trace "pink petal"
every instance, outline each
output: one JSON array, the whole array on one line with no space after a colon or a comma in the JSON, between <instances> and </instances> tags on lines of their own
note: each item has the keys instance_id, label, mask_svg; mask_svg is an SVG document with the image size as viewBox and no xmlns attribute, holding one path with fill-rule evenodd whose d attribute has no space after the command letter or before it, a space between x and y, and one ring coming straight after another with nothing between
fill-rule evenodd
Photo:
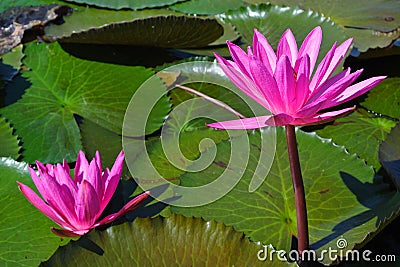
<instances>
[{"instance_id":1,"label":"pink petal","mask_svg":"<svg viewBox=\"0 0 400 267\"><path fill-rule=\"evenodd\" d=\"M30 167L28 167L29 170L33 181L36 187L41 195L46 201L49 199L49 194L48 196L47 190L45 186L45 183L43 183L42 179L39 178L34 170Z\"/></svg>"},{"instance_id":2,"label":"pink petal","mask_svg":"<svg viewBox=\"0 0 400 267\"><path fill-rule=\"evenodd\" d=\"M264 123L273 116L259 116L257 117L248 118L242 119L234 120L219 122L208 124L206 124L206 126L219 129L238 130L248 130L262 128L268 126Z\"/></svg>"},{"instance_id":3,"label":"pink petal","mask_svg":"<svg viewBox=\"0 0 400 267\"><path fill-rule=\"evenodd\" d=\"M296 90L295 95L294 93L295 100L293 104L293 110L297 111L300 107L304 105L308 98L310 93L309 87L310 69L310 60L308 55L306 54L305 56L300 59L299 64L297 77Z\"/></svg>"},{"instance_id":4,"label":"pink petal","mask_svg":"<svg viewBox=\"0 0 400 267\"><path fill-rule=\"evenodd\" d=\"M310 63L308 76L310 77L311 73L315 66L316 60L317 60L321 42L322 38L322 31L320 26L317 26L310 32L304 40L301 46L299 51L298 56L299 59L308 55L310 60ZM297 63L295 69L297 72Z\"/></svg>"},{"instance_id":5,"label":"pink petal","mask_svg":"<svg viewBox=\"0 0 400 267\"><path fill-rule=\"evenodd\" d=\"M286 114L291 114L296 107L294 103L296 99L296 87L294 75L294 71L287 56L283 54L283 56L279 58L276 69L274 77L279 90L282 101L285 106L284 110ZM279 112L274 112L272 113L276 114Z\"/></svg>"},{"instance_id":6,"label":"pink petal","mask_svg":"<svg viewBox=\"0 0 400 267\"><path fill-rule=\"evenodd\" d=\"M353 40L354 39L350 38L342 43L339 47L336 48L334 55L328 68L325 73L325 75L321 82L321 84L328 79L335 70L339 64L345 56L351 45Z\"/></svg>"},{"instance_id":7,"label":"pink petal","mask_svg":"<svg viewBox=\"0 0 400 267\"><path fill-rule=\"evenodd\" d=\"M99 170L102 171L102 164L99 151L96 151L95 156L95 160L97 164Z\"/></svg>"},{"instance_id":8,"label":"pink petal","mask_svg":"<svg viewBox=\"0 0 400 267\"><path fill-rule=\"evenodd\" d=\"M342 109L342 110L328 112L320 114L316 114L315 116L306 118L296 118L292 123L292 125L299 125L297 126L304 125L312 125L324 123L337 119L339 117L343 116L352 111L355 109L355 105L354 107Z\"/></svg>"},{"instance_id":9,"label":"pink petal","mask_svg":"<svg viewBox=\"0 0 400 267\"><path fill-rule=\"evenodd\" d=\"M39 180L37 176L33 174L33 170L30 171L33 180L39 191L48 204L49 204L58 215L62 217L65 222L74 225L76 221L76 218L74 210L74 194L67 185L60 185L55 177L51 176L46 172L50 169L50 165L45 166L38 161L37 164L40 174L41 179Z\"/></svg>"},{"instance_id":10,"label":"pink petal","mask_svg":"<svg viewBox=\"0 0 400 267\"><path fill-rule=\"evenodd\" d=\"M75 208L78 219L79 225L75 225L78 230L82 227L87 227L92 225L97 219L101 214L99 214L100 206L99 199L95 190L91 184L87 180L83 180L79 187L78 194L76 201Z\"/></svg>"},{"instance_id":11,"label":"pink petal","mask_svg":"<svg viewBox=\"0 0 400 267\"><path fill-rule=\"evenodd\" d=\"M316 90L315 90L311 93L306 105L317 100L329 87L334 85L336 83L343 79L349 75L350 75L350 68L347 68L347 69L334 76L330 78L321 86Z\"/></svg>"},{"instance_id":12,"label":"pink petal","mask_svg":"<svg viewBox=\"0 0 400 267\"><path fill-rule=\"evenodd\" d=\"M100 213L103 211L111 199L118 185L122 171L124 160L124 153L122 150L119 155L117 157L114 164L105 181L104 188L104 193L103 198L100 205Z\"/></svg>"},{"instance_id":13,"label":"pink petal","mask_svg":"<svg viewBox=\"0 0 400 267\"><path fill-rule=\"evenodd\" d=\"M336 50L336 42L335 42L331 49L328 52L324 58L320 63L318 66L316 71L310 83L310 90L313 91L323 82L328 78L325 74L330 67L331 62Z\"/></svg>"},{"instance_id":14,"label":"pink petal","mask_svg":"<svg viewBox=\"0 0 400 267\"><path fill-rule=\"evenodd\" d=\"M277 49L277 59L278 59L284 55L288 57L292 67L296 66L295 65L298 54L297 45L295 38L292 33L290 29L287 29L282 36L278 44Z\"/></svg>"},{"instance_id":15,"label":"pink petal","mask_svg":"<svg viewBox=\"0 0 400 267\"><path fill-rule=\"evenodd\" d=\"M62 227L71 229L71 225L69 224L60 217L55 210L54 210L48 205L31 189L27 186L19 182L17 182L18 185L20 190L30 203L38 209L49 218Z\"/></svg>"},{"instance_id":16,"label":"pink petal","mask_svg":"<svg viewBox=\"0 0 400 267\"><path fill-rule=\"evenodd\" d=\"M122 207L122 209L116 213L112 214L109 215L104 218L95 224L93 227L95 227L109 223L119 218L125 214L126 213L135 209L150 195L150 191L147 191L137 196Z\"/></svg>"},{"instance_id":17,"label":"pink petal","mask_svg":"<svg viewBox=\"0 0 400 267\"><path fill-rule=\"evenodd\" d=\"M338 96L334 99L326 102L324 106L324 108L329 108L343 103L351 100L365 93L371 89L379 83L384 79L387 77L385 76L380 76L376 77L373 77L353 85L347 88Z\"/></svg>"},{"instance_id":18,"label":"pink petal","mask_svg":"<svg viewBox=\"0 0 400 267\"><path fill-rule=\"evenodd\" d=\"M228 61L222 57L215 53L215 57L216 57L221 68L231 81L241 90L262 106L267 107L268 104L263 95L259 91L253 81L238 70Z\"/></svg>"},{"instance_id":19,"label":"pink petal","mask_svg":"<svg viewBox=\"0 0 400 267\"><path fill-rule=\"evenodd\" d=\"M81 234L77 234L72 231L63 229L60 229L52 227L50 229L52 233L58 236L68 238L73 238L81 236ZM87 233L90 230L86 230Z\"/></svg>"},{"instance_id":20,"label":"pink petal","mask_svg":"<svg viewBox=\"0 0 400 267\"><path fill-rule=\"evenodd\" d=\"M249 58L247 54L238 46L234 44L229 41L227 41L227 44L231 54L232 58L239 68L242 73L249 77L252 77L250 76L249 67Z\"/></svg>"},{"instance_id":21,"label":"pink petal","mask_svg":"<svg viewBox=\"0 0 400 267\"><path fill-rule=\"evenodd\" d=\"M75 183L80 183L82 180L84 175L87 170L89 165L85 155L82 151L79 151L78 154L74 171L74 179Z\"/></svg>"},{"instance_id":22,"label":"pink petal","mask_svg":"<svg viewBox=\"0 0 400 267\"><path fill-rule=\"evenodd\" d=\"M90 163L87 173L87 176L83 178L92 185L98 197L98 202L101 202L104 190L104 182L102 179L102 170L98 168L98 164L96 159L93 159Z\"/></svg>"},{"instance_id":23,"label":"pink petal","mask_svg":"<svg viewBox=\"0 0 400 267\"><path fill-rule=\"evenodd\" d=\"M76 217L74 205L75 205L75 201L74 197L69 188L65 185L61 185L57 183L56 179L49 176L44 175L41 179L46 181L46 186L45 190L47 191L48 197L47 201L50 206L56 211L58 215L62 217L64 221L65 221L71 225L75 225L77 221L77 217Z\"/></svg>"},{"instance_id":24,"label":"pink petal","mask_svg":"<svg viewBox=\"0 0 400 267\"><path fill-rule=\"evenodd\" d=\"M65 185L70 189L74 196L77 191L77 186L74 181L70 175L70 174L61 164L57 164L54 169L54 176L57 180L57 182L61 185Z\"/></svg>"},{"instance_id":25,"label":"pink petal","mask_svg":"<svg viewBox=\"0 0 400 267\"><path fill-rule=\"evenodd\" d=\"M317 98L316 102L320 98L329 100L335 98L345 90L349 86L361 75L362 71L363 70L359 70L355 72L350 74L349 74L338 80L334 83L332 84L328 84L326 87L325 84L321 86L321 94L317 94L313 97ZM324 107L322 108L325 108L325 104Z\"/></svg>"},{"instance_id":26,"label":"pink petal","mask_svg":"<svg viewBox=\"0 0 400 267\"><path fill-rule=\"evenodd\" d=\"M268 42L264 35L258 32L257 29L254 29L253 46L253 50L254 56L262 62L270 73L272 76L275 71L276 63L276 55L270 44Z\"/></svg>"},{"instance_id":27,"label":"pink petal","mask_svg":"<svg viewBox=\"0 0 400 267\"><path fill-rule=\"evenodd\" d=\"M266 100L268 105L264 105L269 111L275 114L285 112L285 107L283 104L277 83L274 78L274 77L270 75L266 68L262 63L262 62L253 57L253 58L250 62L250 68L253 79L255 83Z\"/></svg>"},{"instance_id":28,"label":"pink petal","mask_svg":"<svg viewBox=\"0 0 400 267\"><path fill-rule=\"evenodd\" d=\"M65 160L67 159L63 159L62 167L63 167L68 174L70 174L70 168L67 161Z\"/></svg>"}]
</instances>

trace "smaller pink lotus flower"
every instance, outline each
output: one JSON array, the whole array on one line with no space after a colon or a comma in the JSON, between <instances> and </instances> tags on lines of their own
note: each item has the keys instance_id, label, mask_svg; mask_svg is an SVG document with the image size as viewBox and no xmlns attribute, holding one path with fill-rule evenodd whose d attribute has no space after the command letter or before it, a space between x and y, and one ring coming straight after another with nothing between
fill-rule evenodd
<instances>
[{"instance_id":1,"label":"smaller pink lotus flower","mask_svg":"<svg viewBox=\"0 0 400 267\"><path fill-rule=\"evenodd\" d=\"M130 201L118 212L107 216L102 219L100 217L114 193L117 187L122 171L124 159L124 154L122 150L110 171L107 167L102 174L102 168L99 151L97 151L94 158L89 164L83 152L79 151L74 172L74 180L70 175L70 169L66 161L61 164L54 165L48 164L45 165L38 161L36 163L39 173L39 178L33 169L29 167L32 178L37 188L43 199L38 196L32 189L17 181L20 190L31 204L64 229L50 228L53 233L62 237L77 237L85 234L95 227L109 223L117 219L127 212L137 208L149 195L149 191L144 192Z\"/></svg>"},{"instance_id":2,"label":"smaller pink lotus flower","mask_svg":"<svg viewBox=\"0 0 400 267\"><path fill-rule=\"evenodd\" d=\"M265 37L255 29L254 31L253 46L248 48L247 53L231 42L227 42L233 61L225 59L217 54L215 55L223 71L236 86L274 115L268 115L229 121L219 122L208 124L208 126L221 129L255 129L267 126L308 125L322 123L332 120L353 110L353 107L336 110L327 110L351 100L367 92L385 78L385 76L373 77L355 84L351 85L361 74L362 69L351 73L349 68L332 77L334 71L346 54L352 43L352 39L345 40L339 47L335 42L314 71L322 38L322 29L318 26L311 31L305 39L299 50L296 41L290 29L286 30L279 41L276 52L272 48ZM216 104L222 105L215 100Z\"/></svg>"}]
</instances>

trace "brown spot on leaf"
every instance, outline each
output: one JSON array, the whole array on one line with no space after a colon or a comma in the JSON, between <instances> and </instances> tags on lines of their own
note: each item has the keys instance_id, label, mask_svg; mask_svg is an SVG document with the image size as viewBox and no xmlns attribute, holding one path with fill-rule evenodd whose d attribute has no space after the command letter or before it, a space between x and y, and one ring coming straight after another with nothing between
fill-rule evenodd
<instances>
[{"instance_id":1,"label":"brown spot on leaf","mask_svg":"<svg viewBox=\"0 0 400 267\"><path fill-rule=\"evenodd\" d=\"M328 192L329 190L330 189L325 189L318 192L321 194L323 194Z\"/></svg>"},{"instance_id":2,"label":"brown spot on leaf","mask_svg":"<svg viewBox=\"0 0 400 267\"><path fill-rule=\"evenodd\" d=\"M214 161L214 163L218 166L223 168L227 168L227 164L221 161Z\"/></svg>"},{"instance_id":3,"label":"brown spot on leaf","mask_svg":"<svg viewBox=\"0 0 400 267\"><path fill-rule=\"evenodd\" d=\"M272 198L273 198L272 194L266 191L264 191L265 194Z\"/></svg>"}]
</instances>

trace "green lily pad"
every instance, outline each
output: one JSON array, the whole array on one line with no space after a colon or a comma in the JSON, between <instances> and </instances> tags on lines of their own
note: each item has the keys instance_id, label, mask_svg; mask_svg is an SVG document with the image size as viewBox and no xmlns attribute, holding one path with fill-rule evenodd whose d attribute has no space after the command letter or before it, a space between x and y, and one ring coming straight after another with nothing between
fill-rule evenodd
<instances>
[{"instance_id":1,"label":"green lily pad","mask_svg":"<svg viewBox=\"0 0 400 267\"><path fill-rule=\"evenodd\" d=\"M310 31L318 25L322 27L323 36L318 61L321 60L332 46L335 41L339 43L343 42L346 38L342 29L326 17L311 11L305 11L297 7L286 7L276 6L269 4L245 6L237 10L227 12L219 16L223 20L232 24L241 35L244 48L252 44L254 28L257 28L261 33L265 35L273 48L276 48L279 41L282 35L286 29L290 28L296 38L299 47L304 39Z\"/></svg>"},{"instance_id":2,"label":"green lily pad","mask_svg":"<svg viewBox=\"0 0 400 267\"><path fill-rule=\"evenodd\" d=\"M53 44L30 45L25 49L26 57L23 63L33 70L22 74L33 84L19 101L0 110L4 117L8 118L15 128L23 143L23 152L24 160L31 162L38 160L46 162L58 162L65 158L69 161L75 161L77 151L81 148L81 139L78 126L73 115L76 114L116 133L121 133L123 117L130 98L141 84L154 73L150 70L140 67L121 66L81 60L70 56L62 50L58 44ZM153 113L154 115L146 127L146 132L151 133L159 128L169 110L168 98L163 98ZM158 86L163 87L162 82L158 79Z\"/></svg>"},{"instance_id":3,"label":"green lily pad","mask_svg":"<svg viewBox=\"0 0 400 267\"><path fill-rule=\"evenodd\" d=\"M384 140L386 136L395 125L394 121L379 117L376 117L371 114L365 112L365 111L360 110L342 118L338 119L331 125L329 125L322 129L316 131L319 135L325 138L331 138L334 143L345 147L351 153L356 153L358 156L377 169L381 167L378 157L378 148L380 143Z\"/></svg>"},{"instance_id":4,"label":"green lily pad","mask_svg":"<svg viewBox=\"0 0 400 267\"><path fill-rule=\"evenodd\" d=\"M392 130L387 136L385 140L379 147L379 158L382 165L389 174L398 190L400 191L400 125L395 126Z\"/></svg>"},{"instance_id":5,"label":"green lily pad","mask_svg":"<svg viewBox=\"0 0 400 267\"><path fill-rule=\"evenodd\" d=\"M9 123L8 123L4 117L0 117L0 146L1 148L0 153L0 157L10 157L16 159L18 158L20 154L19 152L21 147L20 148L18 137L13 134L13 129Z\"/></svg>"},{"instance_id":6,"label":"green lily pad","mask_svg":"<svg viewBox=\"0 0 400 267\"><path fill-rule=\"evenodd\" d=\"M3 63L11 66L15 69L18 70L21 68L22 62L22 58L25 56L23 52L23 45L19 45L15 47L9 53L2 55L2 61Z\"/></svg>"},{"instance_id":7,"label":"green lily pad","mask_svg":"<svg viewBox=\"0 0 400 267\"><path fill-rule=\"evenodd\" d=\"M155 184L165 184L166 182L179 183L179 176L186 171L195 171L190 167L195 159L205 165L209 158L204 158L201 154L208 148L213 147L221 141L242 135L244 131L217 131L204 126L208 122L230 118L236 120L236 116L211 102L187 92L181 88L170 89L176 85L169 86L172 110L161 130L161 138L153 139L143 143L125 144L129 140L128 136L135 136L134 132L140 131L142 122L128 120L124 122L123 139L123 146L126 153L127 164L131 171L132 175L145 190ZM260 113L264 115L267 111L247 96L231 83L215 63L206 61L195 61L173 65L158 73L168 85L177 82L221 101L242 113L249 116ZM132 117L136 113L146 114L138 106L144 100L149 101L150 97L155 97L151 90L158 91L153 85L141 88L149 97L140 97L136 93L134 98L138 97L138 100L133 100L128 108L126 118ZM144 151L138 157L134 151Z\"/></svg>"},{"instance_id":8,"label":"green lily pad","mask_svg":"<svg viewBox=\"0 0 400 267\"><path fill-rule=\"evenodd\" d=\"M359 156L367 161L367 163L373 166L378 170L381 166L378 157L379 144L385 140L386 136L395 125L400 118L399 96L400 90L400 79L396 78L390 78L383 81L370 91L366 100L360 103L361 106L369 110L369 112L359 109L354 113L343 118L338 119L331 125L329 125L322 129L317 131L319 135L325 138L332 138L333 142L339 145L343 145L348 149L350 153L355 153Z\"/></svg>"},{"instance_id":9,"label":"green lily pad","mask_svg":"<svg viewBox=\"0 0 400 267\"><path fill-rule=\"evenodd\" d=\"M36 6L40 5L57 4L65 4L65 2L57 0L2 0L0 3L0 12L1 12L11 7L24 6Z\"/></svg>"},{"instance_id":10,"label":"green lily pad","mask_svg":"<svg viewBox=\"0 0 400 267\"><path fill-rule=\"evenodd\" d=\"M204 14L208 15L213 14L219 14L231 10L236 9L243 5L243 0L227 0L223 1L201 0L190 0L192 1L187 1L173 5L168 8L170 8L177 11L190 14Z\"/></svg>"},{"instance_id":11,"label":"green lily pad","mask_svg":"<svg viewBox=\"0 0 400 267\"><path fill-rule=\"evenodd\" d=\"M70 2L88 5L90 5L112 9L122 9L126 8L133 9L139 9L156 7L167 6L183 0L153 0L149 1L143 0L121 0L117 1L97 0L66 0L64 1Z\"/></svg>"},{"instance_id":12,"label":"green lily pad","mask_svg":"<svg viewBox=\"0 0 400 267\"><path fill-rule=\"evenodd\" d=\"M180 13L166 10L121 11L117 12L108 10L89 8L76 10L71 16L65 18L65 23L61 25L56 25L46 28L46 34L49 38L56 39L60 39L64 42L100 44L128 45L147 46L170 48L200 47L205 46L219 38L223 33L223 27L214 19L184 16Z\"/></svg>"},{"instance_id":13,"label":"green lily pad","mask_svg":"<svg viewBox=\"0 0 400 267\"><path fill-rule=\"evenodd\" d=\"M387 117L394 119L400 119L400 78L387 78L370 91L366 100L361 103L363 107Z\"/></svg>"},{"instance_id":14,"label":"green lily pad","mask_svg":"<svg viewBox=\"0 0 400 267\"><path fill-rule=\"evenodd\" d=\"M400 205L400 194L391 190L390 186L374 179L374 171L354 155L350 155L341 147L335 146L328 140L322 139L315 135L297 131L300 158L304 179L309 221L310 243L312 248L319 253L324 249L337 248L336 241L343 236L347 241L347 246L343 251L350 250L372 237L367 234L376 232L392 214L398 212ZM260 241L265 244L271 244L278 249L290 251L292 236L297 234L294 197L284 132L282 128L277 128L277 143L274 161L268 175L258 178L265 178L265 182L252 194L248 190L255 168L259 163L259 154L262 149L255 141L258 137L258 132L249 136L249 149L251 157L242 159L248 165L237 184L230 192L220 199L205 206L185 208L172 206L170 211L188 216L202 217L206 220L215 220L233 226L237 231L241 231L254 241ZM228 169L230 143L222 142L217 146L218 152L213 164L203 171L195 173L188 173L181 176L182 186L198 186L210 183L223 172L228 172L228 176L234 176L241 171L233 166ZM321 261L325 264L332 263L332 259L325 258Z\"/></svg>"},{"instance_id":15,"label":"green lily pad","mask_svg":"<svg viewBox=\"0 0 400 267\"><path fill-rule=\"evenodd\" d=\"M182 216L173 215L167 218L158 217L151 219L137 219L132 223L126 223L118 226L114 226L103 232L95 231L86 236L104 250L104 255L100 256L89 252L79 246L75 242L63 247L47 262L42 266L57 266L62 265L71 266L75 265L84 266L114 266L117 262L123 266L289 266L285 263L276 260L267 263L257 260L257 254L261 247L251 242L233 229L215 221L206 222L202 219L186 218Z\"/></svg>"},{"instance_id":16,"label":"green lily pad","mask_svg":"<svg viewBox=\"0 0 400 267\"><path fill-rule=\"evenodd\" d=\"M0 158L0 196L1 216L0 220L1 224L0 235L0 258L3 266L38 266L41 262L46 260L56 251L59 246L67 243L70 239L62 239L50 232L50 227L56 225L29 203L18 189L16 181L21 182L32 188L35 188L29 172L26 163L17 162L9 158Z\"/></svg>"},{"instance_id":17,"label":"green lily pad","mask_svg":"<svg viewBox=\"0 0 400 267\"><path fill-rule=\"evenodd\" d=\"M344 0L338 1L329 1L307 0L302 1L284 0L267 1L275 4L293 6L298 6L305 10L310 9L318 13L323 14L327 17L331 18L334 22L344 28L347 36L355 37L355 45L362 53L370 48L383 47L388 46L391 42L399 37L400 33L398 29L400 25L400 3L396 0L383 0L361 1ZM258 3L267 2L264 0L245 0L249 3Z\"/></svg>"}]
</instances>

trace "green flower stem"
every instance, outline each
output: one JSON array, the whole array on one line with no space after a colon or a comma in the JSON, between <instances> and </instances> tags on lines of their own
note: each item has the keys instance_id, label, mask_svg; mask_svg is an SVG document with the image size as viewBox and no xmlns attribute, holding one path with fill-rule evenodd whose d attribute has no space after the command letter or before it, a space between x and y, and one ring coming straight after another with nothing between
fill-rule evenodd
<instances>
[{"instance_id":1,"label":"green flower stem","mask_svg":"<svg viewBox=\"0 0 400 267\"><path fill-rule=\"evenodd\" d=\"M286 135L290 165L294 190L295 198L296 211L298 239L298 251L301 256L302 251L309 249L309 242L308 225L306 204L304 186L301 171L296 138L295 127L292 125L286 125Z\"/></svg>"}]
</instances>

